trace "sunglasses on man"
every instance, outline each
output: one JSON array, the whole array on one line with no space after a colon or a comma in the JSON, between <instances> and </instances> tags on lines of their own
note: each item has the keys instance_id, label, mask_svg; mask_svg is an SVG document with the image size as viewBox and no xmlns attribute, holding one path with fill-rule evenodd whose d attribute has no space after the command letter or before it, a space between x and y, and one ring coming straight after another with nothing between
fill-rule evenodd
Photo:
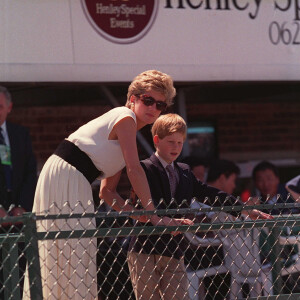
<instances>
[{"instance_id":1,"label":"sunglasses on man","mask_svg":"<svg viewBox=\"0 0 300 300\"><path fill-rule=\"evenodd\" d=\"M153 97L144 94L142 95L136 95L143 103L146 106L152 106L154 104L156 105L156 109L163 112L167 107L167 103L162 101L155 100Z\"/></svg>"}]
</instances>

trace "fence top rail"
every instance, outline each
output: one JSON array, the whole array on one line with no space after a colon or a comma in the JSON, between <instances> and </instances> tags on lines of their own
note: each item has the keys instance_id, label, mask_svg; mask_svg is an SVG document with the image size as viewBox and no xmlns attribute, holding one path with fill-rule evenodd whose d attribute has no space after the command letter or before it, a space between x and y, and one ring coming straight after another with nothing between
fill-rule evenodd
<instances>
[{"instance_id":1,"label":"fence top rail","mask_svg":"<svg viewBox=\"0 0 300 300\"><path fill-rule=\"evenodd\" d=\"M137 216L158 214L159 215L175 215L196 214L216 212L220 212L229 213L234 211L236 212L240 212L243 210L248 211L254 209L263 210L267 209L268 210L278 208L276 209L285 208L300 208L300 203L280 203L276 204L248 205L227 206L213 207L202 207L195 209L196 208L161 209L157 209L152 211L148 210L120 211L121 212L113 211L107 211L105 212L96 210L94 213L68 213L70 214L63 213L55 214L51 214L46 211L42 214L29 213L25 213L21 216L7 216L0 218L0 226L23 223L29 220L44 220L67 219L92 218L115 218ZM293 216L299 216L299 214L290 214Z\"/></svg>"},{"instance_id":2,"label":"fence top rail","mask_svg":"<svg viewBox=\"0 0 300 300\"><path fill-rule=\"evenodd\" d=\"M50 239L82 238L85 237L117 237L132 235L145 235L169 233L174 231L187 232L204 232L223 229L227 230L236 229L267 228L273 229L275 228L279 229L285 227L300 226L300 215L284 216L279 215L270 220L243 220L208 223L194 223L193 225L167 226L136 226L106 227L100 227L93 229L74 230L64 231L52 231L38 232L37 237L39 240ZM23 240L24 236L24 229L29 222L36 222L36 218L32 218L32 214L29 214L30 220L26 220L25 224L18 234L8 232L0 235L0 243L6 239L19 239Z\"/></svg>"},{"instance_id":3,"label":"fence top rail","mask_svg":"<svg viewBox=\"0 0 300 300\"><path fill-rule=\"evenodd\" d=\"M284 227L295 226L300 226L300 218L297 219L275 218L272 220L240 221L236 221L212 223L196 223L192 225L168 226L135 226L113 227L103 228L99 227L95 229L82 230L64 231L37 232L38 239L42 240L47 239L60 239L73 238L96 237L119 237L140 235L164 234L178 231L183 232L204 232L223 229L223 230L261 228L279 229Z\"/></svg>"},{"instance_id":4,"label":"fence top rail","mask_svg":"<svg viewBox=\"0 0 300 300\"><path fill-rule=\"evenodd\" d=\"M300 203L281 203L275 204L248 205L227 206L211 207L190 208L164 209L157 209L152 211L148 210L121 211L120 212L114 211L107 211L105 212L96 210L94 213L71 213L67 214L63 213L55 214L51 214L46 211L42 214L38 214L28 213L27 219L29 216L37 220L58 219L65 219L69 218L73 219L84 218L113 218L126 217L148 215L152 215L156 214L161 215L199 214L203 213L203 214L211 212L222 212L229 213L234 211L236 212L240 212L243 210L249 211L254 209L263 210L279 209L286 208L286 209L293 208L300 208ZM0 224L9 221L9 220L14 221L13 217L5 217L0 219ZM21 222L23 217L19 217Z\"/></svg>"}]
</instances>

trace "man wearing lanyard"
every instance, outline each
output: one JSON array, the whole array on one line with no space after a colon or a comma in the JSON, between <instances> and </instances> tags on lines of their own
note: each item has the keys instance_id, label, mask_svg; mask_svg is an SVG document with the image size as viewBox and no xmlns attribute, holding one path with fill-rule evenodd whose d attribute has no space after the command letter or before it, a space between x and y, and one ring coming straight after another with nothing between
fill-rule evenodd
<instances>
[{"instance_id":1,"label":"man wearing lanyard","mask_svg":"<svg viewBox=\"0 0 300 300\"><path fill-rule=\"evenodd\" d=\"M32 148L29 132L25 127L11 123L6 121L7 117L12 109L12 102L11 95L5 87L0 86L0 204L7 212L10 216L15 216L25 211L31 211L33 203L37 177L36 164L36 160ZM25 258L20 254L24 252L24 247L23 243L18 243L19 252L20 284L22 295L23 278L23 274L26 264ZM3 227L0 232L18 232L22 225L18 224L10 227ZM3 299L3 290L1 286L6 281L3 281L3 275L1 270L0 275L0 290L1 288L0 298ZM1 259L0 255L0 264L2 264Z\"/></svg>"},{"instance_id":2,"label":"man wearing lanyard","mask_svg":"<svg viewBox=\"0 0 300 300\"><path fill-rule=\"evenodd\" d=\"M6 121L1 125L0 130L0 154L2 173L2 187L3 185L2 192L3 194L1 203L5 209L8 209L10 203L12 202L11 197L12 188L11 184L12 168L11 159L11 155L9 139L7 133Z\"/></svg>"},{"instance_id":3,"label":"man wearing lanyard","mask_svg":"<svg viewBox=\"0 0 300 300\"><path fill-rule=\"evenodd\" d=\"M1 161L0 168L0 203L7 211L13 205L22 207L26 211L31 211L32 207L37 177L36 162L31 143L30 135L28 130L22 126L10 123L6 121L8 115L12 109L12 104L11 95L5 87L0 86L0 157Z\"/></svg>"}]
</instances>

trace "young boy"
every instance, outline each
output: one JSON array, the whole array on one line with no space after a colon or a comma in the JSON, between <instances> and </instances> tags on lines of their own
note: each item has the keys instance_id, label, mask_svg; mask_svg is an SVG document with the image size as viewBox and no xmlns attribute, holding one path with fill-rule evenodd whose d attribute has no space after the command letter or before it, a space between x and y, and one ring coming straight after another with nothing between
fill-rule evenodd
<instances>
[{"instance_id":1,"label":"young boy","mask_svg":"<svg viewBox=\"0 0 300 300\"><path fill-rule=\"evenodd\" d=\"M178 114L167 114L159 117L152 126L152 134L156 152L148 159L141 162L147 177L151 191L152 200L157 209L164 209L189 208L193 198L197 197L198 201L203 202L212 206L233 205L236 203L236 199L223 192L208 186L197 180L191 171L188 165L175 162L181 152L186 135L187 129L185 121ZM132 283L136 298L140 300L178 299L182 300L189 299L188 292L188 281L183 261L184 248L183 235L161 234L163 235L137 236L132 236L128 254L128 262ZM172 217L178 218L183 217L182 215L176 215ZM235 212L231 213L236 216Z\"/></svg>"},{"instance_id":2,"label":"young boy","mask_svg":"<svg viewBox=\"0 0 300 300\"><path fill-rule=\"evenodd\" d=\"M175 162L181 152L186 135L187 129L185 121L178 114L167 114L159 117L154 123L152 129L152 134L156 152L149 158L141 162L142 167L144 168L151 191L152 201L157 209L166 209L189 208L193 198L197 197L197 201L204 202L211 206L231 206L237 204L237 200L233 197L215 188L209 186L197 180L187 164ZM147 235L133 236L130 243L128 255L128 264L132 283L136 298L140 300L157 300L162 299L166 300L175 299L182 300L189 299L188 290L188 281L183 261L183 256L185 248L182 234L175 235L167 234L159 235ZM257 210L252 210L249 214L250 217L255 219L260 218L267 219L272 217ZM182 215L174 215L173 218L180 218L185 217ZM239 216L238 212L231 212L232 215ZM139 223L136 225L145 226L145 224ZM151 223L146 225L153 226Z\"/></svg>"}]
</instances>

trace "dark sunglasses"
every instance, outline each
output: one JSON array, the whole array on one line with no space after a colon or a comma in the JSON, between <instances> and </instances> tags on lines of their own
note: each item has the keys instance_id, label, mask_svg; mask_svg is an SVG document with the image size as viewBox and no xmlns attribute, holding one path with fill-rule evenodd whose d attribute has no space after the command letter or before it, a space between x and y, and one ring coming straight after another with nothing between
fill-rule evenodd
<instances>
[{"instance_id":1,"label":"dark sunglasses","mask_svg":"<svg viewBox=\"0 0 300 300\"><path fill-rule=\"evenodd\" d=\"M146 106L153 106L151 105L156 104L156 109L160 111L164 111L167 107L167 103L162 101L158 101L153 98L153 97L146 95L136 95L143 103Z\"/></svg>"}]
</instances>

